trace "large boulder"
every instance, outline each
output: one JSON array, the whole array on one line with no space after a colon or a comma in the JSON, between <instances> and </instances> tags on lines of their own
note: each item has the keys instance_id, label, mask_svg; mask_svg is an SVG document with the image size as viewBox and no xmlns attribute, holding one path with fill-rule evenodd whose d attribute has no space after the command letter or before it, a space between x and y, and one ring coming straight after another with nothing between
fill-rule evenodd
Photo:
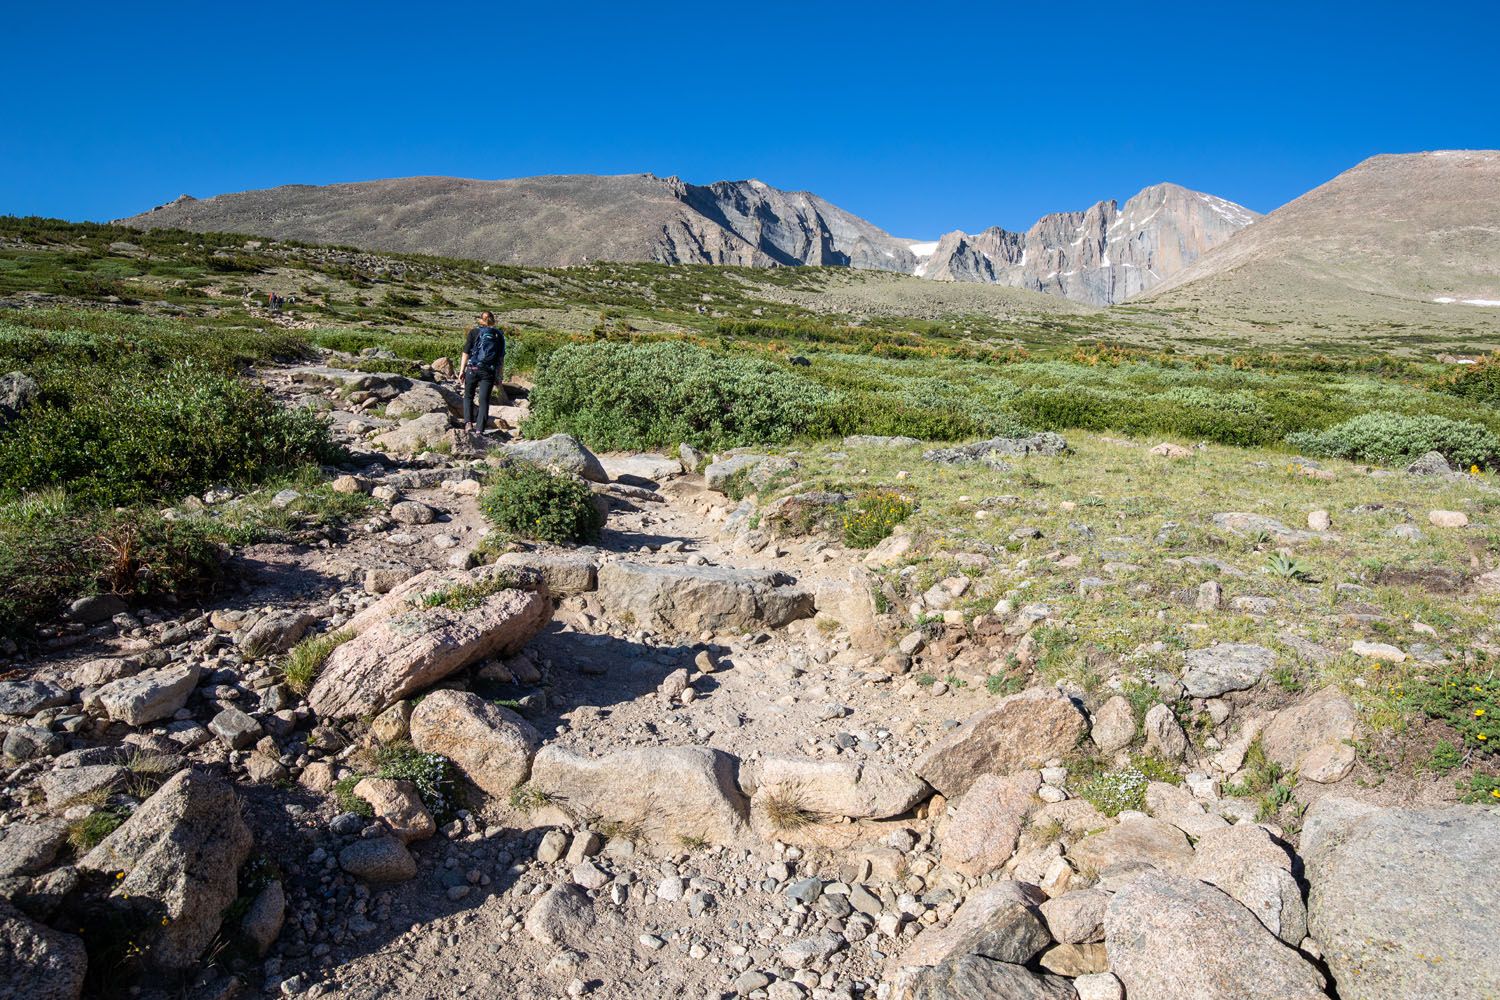
<instances>
[{"instance_id":1,"label":"large boulder","mask_svg":"<svg viewBox=\"0 0 1500 1000\"><path fill-rule=\"evenodd\" d=\"M147 904L160 920L140 929L151 963L167 969L186 969L192 966L217 934L223 913L237 896L237 873L252 848L252 834L241 816L240 804L232 786L224 779L187 768L174 775L119 827L77 863L81 869L120 876L114 884L114 893L128 897L134 905Z\"/></svg>"},{"instance_id":2,"label":"large boulder","mask_svg":"<svg viewBox=\"0 0 1500 1000\"><path fill-rule=\"evenodd\" d=\"M75 935L63 933L33 921L0 899L0 985L0 995L25 1000L76 1000L81 994L87 966L87 958L83 942Z\"/></svg>"},{"instance_id":3,"label":"large boulder","mask_svg":"<svg viewBox=\"0 0 1500 1000\"><path fill-rule=\"evenodd\" d=\"M95 706L111 719L133 726L139 726L173 716L183 706L198 683L200 667L195 663L146 671L108 683L94 692L87 702L90 707Z\"/></svg>"},{"instance_id":4,"label":"large boulder","mask_svg":"<svg viewBox=\"0 0 1500 1000\"><path fill-rule=\"evenodd\" d=\"M931 788L913 774L893 768L842 760L817 760L799 757L773 756L764 759L757 765L753 779L744 780L745 786L753 788L752 809L761 813L766 802L773 800L794 804L797 809L822 817L886 818L903 814L931 795Z\"/></svg>"},{"instance_id":5,"label":"large boulder","mask_svg":"<svg viewBox=\"0 0 1500 1000\"><path fill-rule=\"evenodd\" d=\"M540 551L504 553L492 564L500 570L512 570L538 575L554 598L562 598L594 591L597 586L598 558L596 554L585 551Z\"/></svg>"},{"instance_id":6,"label":"large boulder","mask_svg":"<svg viewBox=\"0 0 1500 1000\"><path fill-rule=\"evenodd\" d=\"M68 704L71 700L70 694L57 685L42 681L0 681L0 715L29 717L44 709Z\"/></svg>"},{"instance_id":7,"label":"large boulder","mask_svg":"<svg viewBox=\"0 0 1500 1000\"><path fill-rule=\"evenodd\" d=\"M742 570L711 566L655 565L616 560L601 567L598 574L598 596L606 612L615 617L628 613L640 624L688 634L779 627L814 614L812 595L794 585L786 575L771 571Z\"/></svg>"},{"instance_id":8,"label":"large boulder","mask_svg":"<svg viewBox=\"0 0 1500 1000\"><path fill-rule=\"evenodd\" d=\"M1038 771L1026 771L1004 777L989 774L981 775L963 795L942 839L943 864L947 867L969 877L978 877L998 868L1008 860L1015 849L1026 817L1035 803L1041 779Z\"/></svg>"},{"instance_id":9,"label":"large boulder","mask_svg":"<svg viewBox=\"0 0 1500 1000\"><path fill-rule=\"evenodd\" d=\"M248 656L255 657L288 652L316 623L317 619L306 611L290 609L270 612L258 618L240 639L240 646Z\"/></svg>"},{"instance_id":10,"label":"large boulder","mask_svg":"<svg viewBox=\"0 0 1500 1000\"><path fill-rule=\"evenodd\" d=\"M34 379L20 371L13 371L0 376L0 425L18 416L22 410L31 405L40 395L40 387Z\"/></svg>"},{"instance_id":11,"label":"large boulder","mask_svg":"<svg viewBox=\"0 0 1500 1000\"><path fill-rule=\"evenodd\" d=\"M421 751L445 755L475 785L490 795L503 799L526 780L530 772L532 759L543 737L525 720L511 710L484 700L471 693L440 689L428 695L413 710L409 724L412 743Z\"/></svg>"},{"instance_id":12,"label":"large boulder","mask_svg":"<svg viewBox=\"0 0 1500 1000\"><path fill-rule=\"evenodd\" d=\"M441 414L462 417L463 400L461 395L450 387L437 383L419 381L411 383L410 387L386 403L385 412L388 417L397 418L430 414ZM502 388L496 386L490 400L492 409L507 402Z\"/></svg>"},{"instance_id":13,"label":"large boulder","mask_svg":"<svg viewBox=\"0 0 1500 1000\"><path fill-rule=\"evenodd\" d=\"M1292 874L1293 865L1290 852L1263 827L1243 823L1203 835L1196 843L1193 859L1183 872L1221 889L1254 913L1265 927L1288 944L1299 945L1307 933L1307 913L1300 888Z\"/></svg>"},{"instance_id":14,"label":"large boulder","mask_svg":"<svg viewBox=\"0 0 1500 1000\"><path fill-rule=\"evenodd\" d=\"M627 483L636 482L659 483L680 476L683 472L680 459L668 457L660 454L651 453L605 458L600 461L610 479Z\"/></svg>"},{"instance_id":15,"label":"large boulder","mask_svg":"<svg viewBox=\"0 0 1500 1000\"><path fill-rule=\"evenodd\" d=\"M1354 763L1353 741L1359 726L1358 712L1353 703L1334 686L1320 690L1306 701L1276 713L1260 733L1262 747L1269 758L1291 771L1302 771L1311 758L1314 762L1325 758L1347 756L1347 764L1334 780L1342 777ZM1306 776L1319 781L1330 776L1329 772L1311 766Z\"/></svg>"},{"instance_id":16,"label":"large boulder","mask_svg":"<svg viewBox=\"0 0 1500 1000\"><path fill-rule=\"evenodd\" d=\"M1306 815L1301 842L1309 891L1308 909L1310 933L1318 941L1341 1000L1373 1000L1398 997L1500 997L1500 964L1496 964L1495 928L1500 925L1500 885L1494 874L1500 863L1500 816L1483 807L1378 808L1326 795L1313 804Z\"/></svg>"},{"instance_id":17,"label":"large boulder","mask_svg":"<svg viewBox=\"0 0 1500 1000\"><path fill-rule=\"evenodd\" d=\"M773 538L794 538L820 533L836 533L841 529L845 505L851 498L850 494L825 491L811 491L778 498L767 505L761 512L760 525Z\"/></svg>"},{"instance_id":18,"label":"large boulder","mask_svg":"<svg viewBox=\"0 0 1500 1000\"><path fill-rule=\"evenodd\" d=\"M333 650L308 696L308 705L321 717L373 716L403 698L423 690L465 666L491 655L514 655L551 619L552 605L545 592L510 589L480 599L477 605L417 607L370 625L353 638Z\"/></svg>"},{"instance_id":19,"label":"large boulder","mask_svg":"<svg viewBox=\"0 0 1500 1000\"><path fill-rule=\"evenodd\" d=\"M529 786L580 821L607 825L622 836L645 845L676 852L685 846L734 844L746 838L746 804L738 786L735 758L707 747L654 747L619 751L600 758L590 758L563 747L548 745L533 760Z\"/></svg>"},{"instance_id":20,"label":"large boulder","mask_svg":"<svg viewBox=\"0 0 1500 1000\"><path fill-rule=\"evenodd\" d=\"M68 826L63 820L43 819L32 822L17 822L0 829L0 878L31 874L42 871L52 863L67 838Z\"/></svg>"},{"instance_id":21,"label":"large boulder","mask_svg":"<svg viewBox=\"0 0 1500 1000\"><path fill-rule=\"evenodd\" d=\"M514 442L505 447L504 456L520 461L576 476L588 481L599 483L609 483L609 476L597 457L574 437L567 434L556 434L543 440Z\"/></svg>"},{"instance_id":22,"label":"large boulder","mask_svg":"<svg viewBox=\"0 0 1500 1000\"><path fill-rule=\"evenodd\" d=\"M1074 703L1055 688L1036 688L1009 696L970 717L965 723L933 745L914 765L915 772L951 800L963 795L982 774L1006 775L1025 768L1038 768L1051 758L1067 755L1087 732L1087 719Z\"/></svg>"},{"instance_id":23,"label":"large boulder","mask_svg":"<svg viewBox=\"0 0 1500 1000\"><path fill-rule=\"evenodd\" d=\"M1315 967L1264 929L1249 911L1218 889L1194 879L1148 870L1114 895L1105 918L1105 936L1111 971L1123 982L1127 996L1168 1000L1326 1000L1322 979Z\"/></svg>"},{"instance_id":24,"label":"large boulder","mask_svg":"<svg viewBox=\"0 0 1500 1000\"><path fill-rule=\"evenodd\" d=\"M446 413L430 413L408 420L403 420L396 426L373 439L373 444L384 452L395 454L415 454L454 441L451 434L452 420Z\"/></svg>"}]
</instances>

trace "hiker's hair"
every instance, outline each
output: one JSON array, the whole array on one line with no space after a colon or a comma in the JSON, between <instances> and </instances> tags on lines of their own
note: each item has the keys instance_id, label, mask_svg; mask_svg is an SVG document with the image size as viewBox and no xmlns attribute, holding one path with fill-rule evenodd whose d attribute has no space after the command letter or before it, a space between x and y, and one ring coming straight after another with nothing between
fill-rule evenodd
<instances>
[{"instance_id":1,"label":"hiker's hair","mask_svg":"<svg viewBox=\"0 0 1500 1000\"><path fill-rule=\"evenodd\" d=\"M479 316L480 320L487 325L493 325L495 317L493 313L489 311L484 311Z\"/></svg>"}]
</instances>

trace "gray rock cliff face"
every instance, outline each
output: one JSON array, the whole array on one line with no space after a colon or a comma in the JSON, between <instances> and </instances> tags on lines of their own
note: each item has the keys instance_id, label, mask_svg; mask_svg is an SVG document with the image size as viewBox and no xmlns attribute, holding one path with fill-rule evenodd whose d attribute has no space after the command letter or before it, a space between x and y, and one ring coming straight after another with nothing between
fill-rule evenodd
<instances>
[{"instance_id":1,"label":"gray rock cliff face","mask_svg":"<svg viewBox=\"0 0 1500 1000\"><path fill-rule=\"evenodd\" d=\"M947 233L916 272L931 279L1007 284L1099 305L1116 304L1175 275L1257 218L1256 214L1232 202L1171 184L1158 184L1143 190L1120 207L1115 201L1100 202L1083 212L1054 213L1041 218L1024 235L995 227L973 235L960 232Z\"/></svg>"}]
</instances>

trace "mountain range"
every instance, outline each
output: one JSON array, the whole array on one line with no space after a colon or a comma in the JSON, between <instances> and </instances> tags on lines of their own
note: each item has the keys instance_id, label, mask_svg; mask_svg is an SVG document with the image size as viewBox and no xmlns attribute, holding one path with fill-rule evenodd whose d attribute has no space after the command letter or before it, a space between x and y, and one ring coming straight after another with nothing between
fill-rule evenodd
<instances>
[{"instance_id":1,"label":"mountain range","mask_svg":"<svg viewBox=\"0 0 1500 1000\"><path fill-rule=\"evenodd\" d=\"M784 191L754 179L699 185L651 174L546 176L506 180L417 177L318 186L291 185L197 199L188 196L123 221L125 225L239 233L532 266L570 266L600 260L733 265L760 267L814 265L886 271L944 281L1008 285L1102 307L1130 300L1201 307L1230 301L1249 309L1285 300L1288 311L1318 295L1323 302L1372 296L1464 306L1500 300L1500 151L1447 151L1375 156L1265 217L1229 200L1168 183L1151 185L1123 203L1102 200L1085 210L1047 214L1023 233L994 227L972 234L954 230L935 240L900 238L810 192Z\"/></svg>"}]
</instances>

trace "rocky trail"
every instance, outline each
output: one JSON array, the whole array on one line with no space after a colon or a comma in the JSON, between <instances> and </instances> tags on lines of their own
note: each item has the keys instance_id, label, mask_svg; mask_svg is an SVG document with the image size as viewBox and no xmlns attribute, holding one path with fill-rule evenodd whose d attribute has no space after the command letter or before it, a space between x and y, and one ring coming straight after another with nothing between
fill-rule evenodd
<instances>
[{"instance_id":1,"label":"rocky trail","mask_svg":"<svg viewBox=\"0 0 1500 1000\"><path fill-rule=\"evenodd\" d=\"M527 443L501 430L477 446L452 430L454 395L444 384L322 366L262 371L261 378L287 404L324 409L356 460L332 487L374 499L365 518L315 540L249 545L234 556L232 590L206 609L136 612L83 600L36 657L13 656L0 683L6 754L0 832L0 995L76 997L84 985L81 911L118 914L152 967L189 978L181 991L134 987L137 996L562 997L944 998L1475 998L1500 996L1487 930L1500 915L1493 890L1472 887L1472 872L1493 868L1500 818L1480 807L1400 808L1350 786L1357 716L1335 687L1291 697L1262 690L1271 651L1252 643L1226 643L1186 653L1140 721L1122 693L1101 697L1028 678L1035 629L1053 609L1007 600L972 620L955 607L969 585L963 565L919 596L922 626L902 625L874 571L901 563L904 535L858 551L814 530L829 501L813 491L764 505L729 496L796 473L795 461L757 454L593 455L569 437ZM502 457L569 471L589 482L608 519L595 546L486 545L482 474ZM1225 787L1244 778L1252 747L1288 764L1313 799L1299 831L1264 823ZM1080 796L1079 751L1127 765L1140 742L1172 772L1137 776L1145 807L1104 812ZM336 636L317 677L299 694L287 678L284 655L314 635ZM1215 722L1205 743L1192 743L1169 705L1189 701ZM79 846L78 827L106 809L129 817L95 843ZM526 413L525 385L514 385L497 418L513 430ZM381 752L410 745L397 768ZM89 992L111 992L96 966ZM229 491L194 503L233 504ZM1024 454L1049 442L1008 443Z\"/></svg>"}]
</instances>

